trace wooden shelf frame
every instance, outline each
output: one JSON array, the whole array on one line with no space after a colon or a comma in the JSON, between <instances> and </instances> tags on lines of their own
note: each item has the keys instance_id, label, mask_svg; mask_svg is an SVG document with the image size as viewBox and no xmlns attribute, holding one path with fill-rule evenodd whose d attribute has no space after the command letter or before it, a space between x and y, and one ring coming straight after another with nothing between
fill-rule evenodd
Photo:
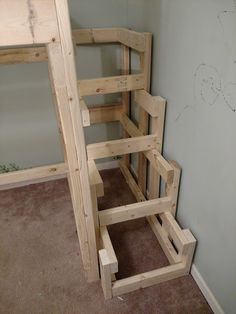
<instances>
[{"instance_id":1,"label":"wooden shelf frame","mask_svg":"<svg viewBox=\"0 0 236 314\"><path fill-rule=\"evenodd\" d=\"M99 250L101 279L104 296L107 299L137 290L186 275L189 273L195 248L196 244L196 240L188 229L182 230L176 222L171 213L167 212L160 215L158 217L154 216L150 216L153 222L152 229L160 243L170 263L170 265L158 269L143 273L123 279L117 280L113 280L114 276L118 271L118 261L108 233L106 225L102 226L100 230L103 239L105 234L106 239L103 242L103 248Z\"/></svg>"},{"instance_id":2,"label":"wooden shelf frame","mask_svg":"<svg viewBox=\"0 0 236 314\"><path fill-rule=\"evenodd\" d=\"M175 219L181 170L177 162L164 160L162 152L166 101L162 98L150 96L150 89L152 37L151 33L138 33L124 28L88 29L70 30L67 0L61 0L33 0L33 7L27 0L21 0L21 7L18 0L12 0L10 6L4 6L3 0L0 7L0 64L10 64L48 61L50 77L58 122L64 148L65 163L46 166L0 175L0 190L64 177L68 176L84 268L89 282L99 280L99 264L103 291L106 299L181 276L189 272L194 252L196 241L190 231L181 229ZM120 280L115 280L115 275L118 271L118 261L107 229L107 225L134 219L146 217L171 265L166 267ZM115 44L122 46L122 67L120 76L90 79L77 81L76 76L73 49L77 45L100 44ZM120 162L120 169L136 199L137 203L98 212L97 198L104 196L104 185L95 163L96 159L120 155L124 156ZM83 127L88 127L92 124L119 122L123 129L123 139L94 144L85 145ZM84 97L92 95L103 95L111 93L122 93L122 100L118 103L88 107ZM139 74L131 74L131 49L139 53L141 67ZM130 118L131 101L130 92L134 92L134 99L139 108L139 122L137 126ZM130 154L139 152L137 180L131 173ZM159 198L160 178L166 183L166 195ZM150 164L150 183L148 188L147 179L147 164ZM33 18L32 11L38 18L36 22ZM10 13L5 11L10 8Z\"/></svg>"}]
</instances>

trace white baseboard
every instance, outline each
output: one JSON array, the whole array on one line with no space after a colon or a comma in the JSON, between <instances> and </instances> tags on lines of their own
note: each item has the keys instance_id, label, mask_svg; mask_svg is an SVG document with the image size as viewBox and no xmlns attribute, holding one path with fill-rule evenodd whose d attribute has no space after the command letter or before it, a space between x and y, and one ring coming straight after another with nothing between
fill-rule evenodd
<instances>
[{"instance_id":1,"label":"white baseboard","mask_svg":"<svg viewBox=\"0 0 236 314\"><path fill-rule=\"evenodd\" d=\"M114 160L110 161L101 163L97 163L96 165L98 170L105 170L109 169L118 168L119 166L119 161L117 160Z\"/></svg>"},{"instance_id":2,"label":"white baseboard","mask_svg":"<svg viewBox=\"0 0 236 314\"><path fill-rule=\"evenodd\" d=\"M215 314L225 314L225 313L221 307L217 300L207 285L203 278L194 264L192 265L191 274L202 293L210 306L212 310Z\"/></svg>"}]
</instances>

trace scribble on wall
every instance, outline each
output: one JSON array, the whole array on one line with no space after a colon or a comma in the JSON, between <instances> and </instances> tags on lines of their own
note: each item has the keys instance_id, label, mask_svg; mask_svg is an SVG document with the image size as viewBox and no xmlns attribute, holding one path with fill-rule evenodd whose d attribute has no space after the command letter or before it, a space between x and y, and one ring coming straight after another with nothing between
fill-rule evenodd
<instances>
[{"instance_id":1,"label":"scribble on wall","mask_svg":"<svg viewBox=\"0 0 236 314\"><path fill-rule=\"evenodd\" d=\"M206 104L211 106L215 104L221 96L224 103L228 107L232 112L236 112L236 83L232 82L228 83L224 85L220 74L217 68L213 66L202 63L197 68L194 74L194 94L196 102Z\"/></svg>"},{"instance_id":2,"label":"scribble on wall","mask_svg":"<svg viewBox=\"0 0 236 314\"><path fill-rule=\"evenodd\" d=\"M236 82L224 82L224 81L218 68L212 65L204 63L200 63L196 68L194 75L194 104L187 105L180 111L175 119L176 122L181 118L184 113L190 109L194 110L196 104L202 104L211 106L215 105L218 101L229 108L231 112L236 112ZM229 59L231 59L233 64L236 64L235 34L236 24L236 0L232 0L233 6L231 10L226 10L222 11L217 15L217 19L221 27L225 45L226 45L228 51Z\"/></svg>"}]
</instances>

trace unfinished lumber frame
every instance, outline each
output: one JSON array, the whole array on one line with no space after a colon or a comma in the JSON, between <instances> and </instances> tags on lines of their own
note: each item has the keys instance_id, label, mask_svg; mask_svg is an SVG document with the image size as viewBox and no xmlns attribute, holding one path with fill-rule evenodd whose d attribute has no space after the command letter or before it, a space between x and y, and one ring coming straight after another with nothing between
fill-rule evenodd
<instances>
[{"instance_id":1,"label":"unfinished lumber frame","mask_svg":"<svg viewBox=\"0 0 236 314\"><path fill-rule=\"evenodd\" d=\"M100 276L105 298L107 299L187 274L190 269L196 243L195 239L189 230L182 230L175 219L181 170L176 162L166 160L162 155L164 125L166 101L160 97L155 97L150 94L150 80L152 35L148 33L139 33L123 28L93 29L81 29L72 31L74 45L116 43L122 46L122 64L120 76L76 81L73 50L66 0L40 0L20 0L22 10L18 10L19 1L12 0L10 6L6 6L6 1L0 2L0 46L4 47L0 52L0 64L8 64L49 61L49 71L59 126L61 130L64 147L65 162L61 164L30 169L8 174L0 175L0 189L4 189L68 176L84 267L89 281L96 281L99 277L98 266L100 266ZM120 280L115 280L115 275L118 271L118 261L107 229L108 225L134 219L146 217L170 264L169 266ZM98 212L97 198L104 196L104 186L94 160L109 157L122 156L120 167L122 173L136 199L137 203ZM112 141L85 145L83 128L95 123L119 122L123 129L123 138ZM87 107L84 96L101 95L120 92L122 100L118 103ZM131 75L131 49L139 53L140 59L140 73ZM133 92L135 104L139 106L139 124L135 124L130 118L131 92ZM19 21L24 20L26 16L31 16L32 12L40 16L35 25L31 19L18 30L16 20L20 11ZM130 157L132 153L139 153L137 179L131 171ZM166 183L166 195L160 198L160 177ZM147 182L147 164L150 164L150 183ZM5 10L10 8L13 13L9 14ZM12 17L6 22L7 15ZM5 27L7 22L12 28ZM8 48L13 45L18 47Z\"/></svg>"},{"instance_id":2,"label":"unfinished lumber frame","mask_svg":"<svg viewBox=\"0 0 236 314\"><path fill-rule=\"evenodd\" d=\"M85 271L89 281L94 281L99 279L97 252L95 236L93 208L91 195L85 145L82 120L77 89L73 46L67 1L65 0L12 0L10 1L4 0L0 2L0 48L4 48L0 55L1 63L18 62L29 62L43 59L47 55L49 63L49 71L58 119L58 124L62 131L62 141L64 144L65 165L32 169L13 174L0 175L0 186L15 186L21 183L34 182L56 174L67 174L69 182L76 223L80 244L82 258ZM14 46L14 51L8 47ZM16 56L16 49L19 49Z\"/></svg>"}]
</instances>

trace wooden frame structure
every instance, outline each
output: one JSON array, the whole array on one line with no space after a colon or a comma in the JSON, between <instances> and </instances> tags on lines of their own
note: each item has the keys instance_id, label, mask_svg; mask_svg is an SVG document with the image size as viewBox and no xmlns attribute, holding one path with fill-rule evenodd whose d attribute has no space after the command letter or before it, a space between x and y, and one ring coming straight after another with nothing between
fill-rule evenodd
<instances>
[{"instance_id":1,"label":"wooden frame structure","mask_svg":"<svg viewBox=\"0 0 236 314\"><path fill-rule=\"evenodd\" d=\"M48 61L49 70L59 127L61 131L64 150L65 162L61 164L41 167L0 175L0 190L63 177L68 177L85 272L89 281L99 280L99 264L102 287L106 299L181 276L189 272L195 248L196 241L190 231L181 229L175 219L181 169L175 161L168 162L162 155L162 150L166 101L162 98L150 95L151 33L139 33L123 28L73 30L72 35L70 29L67 0L1 0L0 5L0 64L7 64ZM115 280L115 275L118 271L118 261L106 226L141 217L146 217L163 250L169 260L170 266L120 280ZM122 46L122 72L120 76L76 81L72 36L75 45L90 44L116 43ZM119 166L138 203L97 212L97 198L104 195L103 182L95 164L96 159L124 155ZM123 129L123 138L117 140L85 145L83 128L96 123L103 123L119 121ZM88 108L83 96L122 92L122 102ZM139 123L137 127L130 117L130 92L134 92L134 99L139 108ZM135 50L140 56L140 74L131 74L130 63L131 49ZM139 153L139 158L137 178L133 176L130 165L130 157L131 153ZM163 197L159 197L160 177L165 182L167 194ZM150 185L147 189L147 164L150 165Z\"/></svg>"}]
</instances>

